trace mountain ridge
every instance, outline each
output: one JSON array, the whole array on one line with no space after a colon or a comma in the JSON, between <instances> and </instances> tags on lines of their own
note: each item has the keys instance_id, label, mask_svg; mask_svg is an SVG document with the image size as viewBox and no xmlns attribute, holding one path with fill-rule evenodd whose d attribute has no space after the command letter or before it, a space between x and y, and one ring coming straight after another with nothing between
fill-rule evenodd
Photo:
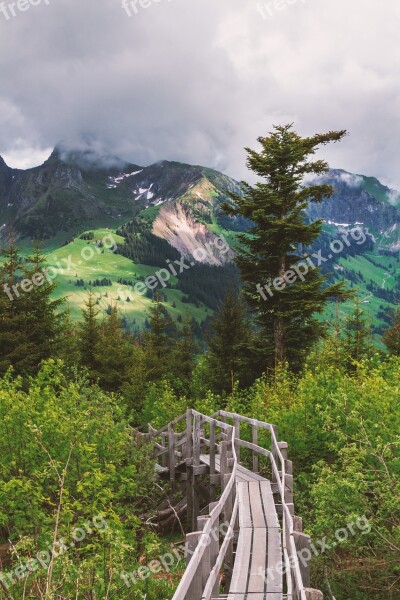
<instances>
[{"instance_id":1,"label":"mountain ridge","mask_svg":"<svg viewBox=\"0 0 400 600\"><path fill-rule=\"evenodd\" d=\"M110 301L116 302L119 308L129 316L132 312L134 304L128 283L141 280L154 272L154 265L163 265L163 256L171 253L158 240L165 242L182 257L191 257L197 248L205 249L222 235L232 250L221 259L206 252L203 259L180 281L175 281L162 293L176 317L187 309L198 318L209 318L208 308L214 310L226 286L238 284L234 271L220 271L219 277L212 269L233 263L236 233L246 231L251 223L242 219L228 217L221 209L221 202L231 201L230 193L242 194L241 183L222 173L204 166L163 160L148 166L122 161L113 155L56 147L44 164L25 170L13 169L0 159L0 240L5 240L9 231L16 231L20 242L25 246L30 239L43 238L45 248L60 248L66 244L65 253L75 251L98 235L97 231L112 231L119 235L117 256L96 266L95 277L91 266L83 267L64 279L60 291L82 306L85 292L93 280L110 279L114 288L99 294L100 305L106 310ZM400 208L394 205L398 193L381 184L377 179L353 174L341 169L333 169L318 179L335 187L333 198L310 206L307 215L308 220L323 219L323 234L312 249L317 253L322 247L329 254L329 244L354 227L363 227L369 243L350 248L322 266L332 280L347 280L351 286L357 286L366 302L373 304L374 317L381 326L399 294ZM137 305L134 320L139 321L146 305L143 298ZM163 255L154 259L158 251Z\"/></svg>"}]
</instances>

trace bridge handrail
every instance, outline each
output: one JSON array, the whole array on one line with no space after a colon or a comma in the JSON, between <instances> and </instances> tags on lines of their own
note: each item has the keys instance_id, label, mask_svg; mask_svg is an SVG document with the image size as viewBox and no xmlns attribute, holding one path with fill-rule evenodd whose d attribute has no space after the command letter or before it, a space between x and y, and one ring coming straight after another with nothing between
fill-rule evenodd
<instances>
[{"instance_id":1,"label":"bridge handrail","mask_svg":"<svg viewBox=\"0 0 400 600\"><path fill-rule=\"evenodd\" d=\"M238 462L234 444L234 427L221 423L222 428L227 429L231 428L231 440L233 456L233 469L228 482L219 500L210 513L210 516L203 529L197 546L193 554L177 589L172 600L185 600L185 596L191 585L193 578L199 567L207 547L212 527L223 511L230 495L235 490L236 474ZM225 555L221 555L224 549L225 553L229 542L221 546L217 560L220 558L222 563ZM208 585L215 572L215 564L207 582L206 589L212 589L211 583ZM208 418L197 411L191 410L190 414ZM235 511L233 512L230 524L230 529L236 517ZM234 511L237 510L238 504L235 499ZM210 419L210 420L218 423L216 420Z\"/></svg>"}]
</instances>

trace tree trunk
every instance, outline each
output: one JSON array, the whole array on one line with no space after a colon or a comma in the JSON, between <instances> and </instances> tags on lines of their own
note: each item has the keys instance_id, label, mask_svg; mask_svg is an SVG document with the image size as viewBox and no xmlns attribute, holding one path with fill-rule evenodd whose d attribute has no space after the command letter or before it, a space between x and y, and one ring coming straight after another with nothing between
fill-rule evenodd
<instances>
[{"instance_id":1,"label":"tree trunk","mask_svg":"<svg viewBox=\"0 0 400 600\"><path fill-rule=\"evenodd\" d=\"M276 363L285 361L285 328L283 319L280 317L275 317L274 328L275 351ZM279 277L283 279L286 271L286 263L284 255L281 259L281 262L279 272Z\"/></svg>"},{"instance_id":2,"label":"tree trunk","mask_svg":"<svg viewBox=\"0 0 400 600\"><path fill-rule=\"evenodd\" d=\"M282 317L275 320L274 327L275 349L276 362L283 362L285 358L285 333L284 326Z\"/></svg>"}]
</instances>

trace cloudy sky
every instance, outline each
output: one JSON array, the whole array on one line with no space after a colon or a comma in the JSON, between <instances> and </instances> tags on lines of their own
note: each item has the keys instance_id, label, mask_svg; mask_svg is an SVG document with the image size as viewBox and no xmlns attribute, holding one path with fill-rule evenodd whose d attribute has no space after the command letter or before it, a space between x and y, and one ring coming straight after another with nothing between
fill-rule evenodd
<instances>
[{"instance_id":1,"label":"cloudy sky","mask_svg":"<svg viewBox=\"0 0 400 600\"><path fill-rule=\"evenodd\" d=\"M58 140L67 139L78 145L82 137L109 151L138 164L148 164L164 158L212 166L238 178L247 178L243 146L257 147L256 138L269 132L274 124L293 122L301 134L347 128L351 136L323 152L333 166L377 176L390 185L400 187L400 46L398 42L400 0L186 0L131 0L124 10L121 0L19 0L24 11L11 7L11 0L5 0L0 6L0 151L10 165L23 168L42 163Z\"/></svg>"}]
</instances>

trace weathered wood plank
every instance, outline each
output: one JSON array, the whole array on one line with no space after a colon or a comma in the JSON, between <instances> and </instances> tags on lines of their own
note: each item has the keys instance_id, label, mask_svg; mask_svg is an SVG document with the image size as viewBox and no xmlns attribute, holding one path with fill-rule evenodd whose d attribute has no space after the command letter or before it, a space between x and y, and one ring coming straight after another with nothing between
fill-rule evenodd
<instances>
[{"instance_id":1,"label":"weathered wood plank","mask_svg":"<svg viewBox=\"0 0 400 600\"><path fill-rule=\"evenodd\" d=\"M270 482L266 480L260 483L260 486L262 499L266 522L268 528L280 528L277 513Z\"/></svg>"},{"instance_id":2,"label":"weathered wood plank","mask_svg":"<svg viewBox=\"0 0 400 600\"><path fill-rule=\"evenodd\" d=\"M253 528L265 528L267 526L263 508L263 503L261 493L260 482L255 481L248 483L249 489L249 495L251 511L252 516Z\"/></svg>"},{"instance_id":3,"label":"weathered wood plank","mask_svg":"<svg viewBox=\"0 0 400 600\"><path fill-rule=\"evenodd\" d=\"M249 486L248 482L239 482L237 485L238 494L239 498L239 525L240 529L247 528L252 528L253 526L252 516L250 507L249 492Z\"/></svg>"},{"instance_id":4,"label":"weathered wood plank","mask_svg":"<svg viewBox=\"0 0 400 600\"><path fill-rule=\"evenodd\" d=\"M266 563L268 550L267 546L268 538L268 531L264 528L258 528L253 531L252 555L249 576L248 589L248 593L265 593L265 587L264 578L260 575L260 571L264 570Z\"/></svg>"},{"instance_id":5,"label":"weathered wood plank","mask_svg":"<svg viewBox=\"0 0 400 600\"><path fill-rule=\"evenodd\" d=\"M251 552L253 531L249 528L246 528L240 531L237 548L233 573L229 593L233 594L247 593L248 573L251 566Z\"/></svg>"}]
</instances>

